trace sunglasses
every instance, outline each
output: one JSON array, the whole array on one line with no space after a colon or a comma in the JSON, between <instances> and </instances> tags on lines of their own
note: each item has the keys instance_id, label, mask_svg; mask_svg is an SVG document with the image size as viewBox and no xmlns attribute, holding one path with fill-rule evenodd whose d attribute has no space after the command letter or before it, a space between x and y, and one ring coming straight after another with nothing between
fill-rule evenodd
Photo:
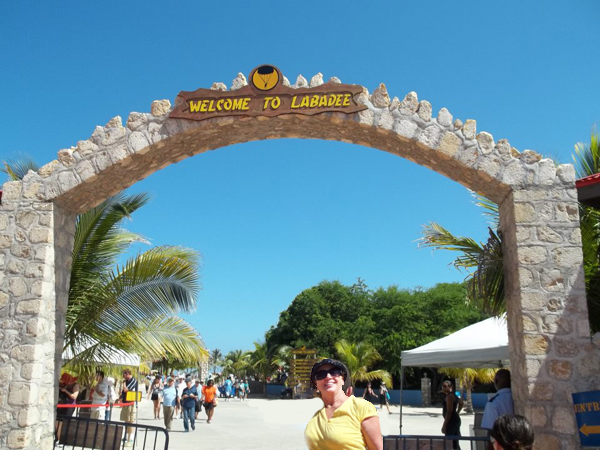
<instances>
[{"instance_id":1,"label":"sunglasses","mask_svg":"<svg viewBox=\"0 0 600 450\"><path fill-rule=\"evenodd\" d=\"M337 368L332 368L334 369L325 370L321 370L316 372L315 375L316 380L322 380L326 378L328 374L332 377L338 377L343 375L343 371L342 370Z\"/></svg>"}]
</instances>

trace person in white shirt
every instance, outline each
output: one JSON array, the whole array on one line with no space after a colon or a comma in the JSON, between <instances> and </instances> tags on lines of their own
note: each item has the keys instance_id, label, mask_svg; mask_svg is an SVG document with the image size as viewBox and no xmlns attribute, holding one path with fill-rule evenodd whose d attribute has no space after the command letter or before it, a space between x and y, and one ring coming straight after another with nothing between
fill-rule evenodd
<instances>
[{"instance_id":1,"label":"person in white shirt","mask_svg":"<svg viewBox=\"0 0 600 450\"><path fill-rule=\"evenodd\" d=\"M486 404L482 420L481 427L488 430L492 430L495 422L498 417L508 414L514 414L514 408L511 389L511 380L510 371L506 369L500 369L495 373L494 384L497 392Z\"/></svg>"},{"instance_id":2,"label":"person in white shirt","mask_svg":"<svg viewBox=\"0 0 600 450\"><path fill-rule=\"evenodd\" d=\"M100 407L91 407L90 418L94 419L98 419L102 418L104 421L106 414L105 415L106 408L105 406L108 402L108 398L109 388L108 383L104 376L104 372L99 370L96 374L96 385L94 391L92 395L92 404L104 405Z\"/></svg>"}]
</instances>

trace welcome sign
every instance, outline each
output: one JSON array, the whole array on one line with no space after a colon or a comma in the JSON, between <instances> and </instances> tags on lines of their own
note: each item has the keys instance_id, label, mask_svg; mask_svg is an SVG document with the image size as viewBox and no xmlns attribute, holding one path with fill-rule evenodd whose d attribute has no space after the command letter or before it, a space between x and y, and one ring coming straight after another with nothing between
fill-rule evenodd
<instances>
[{"instance_id":1,"label":"welcome sign","mask_svg":"<svg viewBox=\"0 0 600 450\"><path fill-rule=\"evenodd\" d=\"M330 82L311 88L300 88L296 89L283 85L283 77L279 69L273 66L265 65L256 68L250 73L249 84L235 91L219 91L208 89L199 89L195 91L183 91L179 93L170 117L200 121L215 117L236 116L265 116L270 117L286 114L297 114L312 115L327 112L337 112L349 114L363 110L368 107L356 102L354 97L362 92L362 86Z\"/></svg>"}]
</instances>

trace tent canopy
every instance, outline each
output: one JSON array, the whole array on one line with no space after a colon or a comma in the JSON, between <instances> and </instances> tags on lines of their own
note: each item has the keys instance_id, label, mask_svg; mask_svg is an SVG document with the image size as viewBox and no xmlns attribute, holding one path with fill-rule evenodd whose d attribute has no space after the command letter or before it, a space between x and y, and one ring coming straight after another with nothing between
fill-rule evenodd
<instances>
[{"instance_id":1,"label":"tent canopy","mask_svg":"<svg viewBox=\"0 0 600 450\"><path fill-rule=\"evenodd\" d=\"M414 349L401 352L402 366L469 368L486 368L505 367L510 366L508 346L508 336L506 318L502 317L492 317L462 329L450 335Z\"/></svg>"}]
</instances>

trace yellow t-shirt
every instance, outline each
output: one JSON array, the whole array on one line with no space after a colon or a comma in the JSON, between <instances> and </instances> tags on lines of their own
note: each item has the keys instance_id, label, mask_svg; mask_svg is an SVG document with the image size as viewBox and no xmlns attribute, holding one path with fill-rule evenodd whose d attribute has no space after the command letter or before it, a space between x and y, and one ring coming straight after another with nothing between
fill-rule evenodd
<instances>
[{"instance_id":1,"label":"yellow t-shirt","mask_svg":"<svg viewBox=\"0 0 600 450\"><path fill-rule=\"evenodd\" d=\"M361 425L364 419L369 417L378 416L374 405L364 399L350 396L348 400L335 411L332 418L328 420L326 414L325 407L318 411L309 422L305 430L305 437L309 450L365 450L366 444L361 429Z\"/></svg>"}]
</instances>

